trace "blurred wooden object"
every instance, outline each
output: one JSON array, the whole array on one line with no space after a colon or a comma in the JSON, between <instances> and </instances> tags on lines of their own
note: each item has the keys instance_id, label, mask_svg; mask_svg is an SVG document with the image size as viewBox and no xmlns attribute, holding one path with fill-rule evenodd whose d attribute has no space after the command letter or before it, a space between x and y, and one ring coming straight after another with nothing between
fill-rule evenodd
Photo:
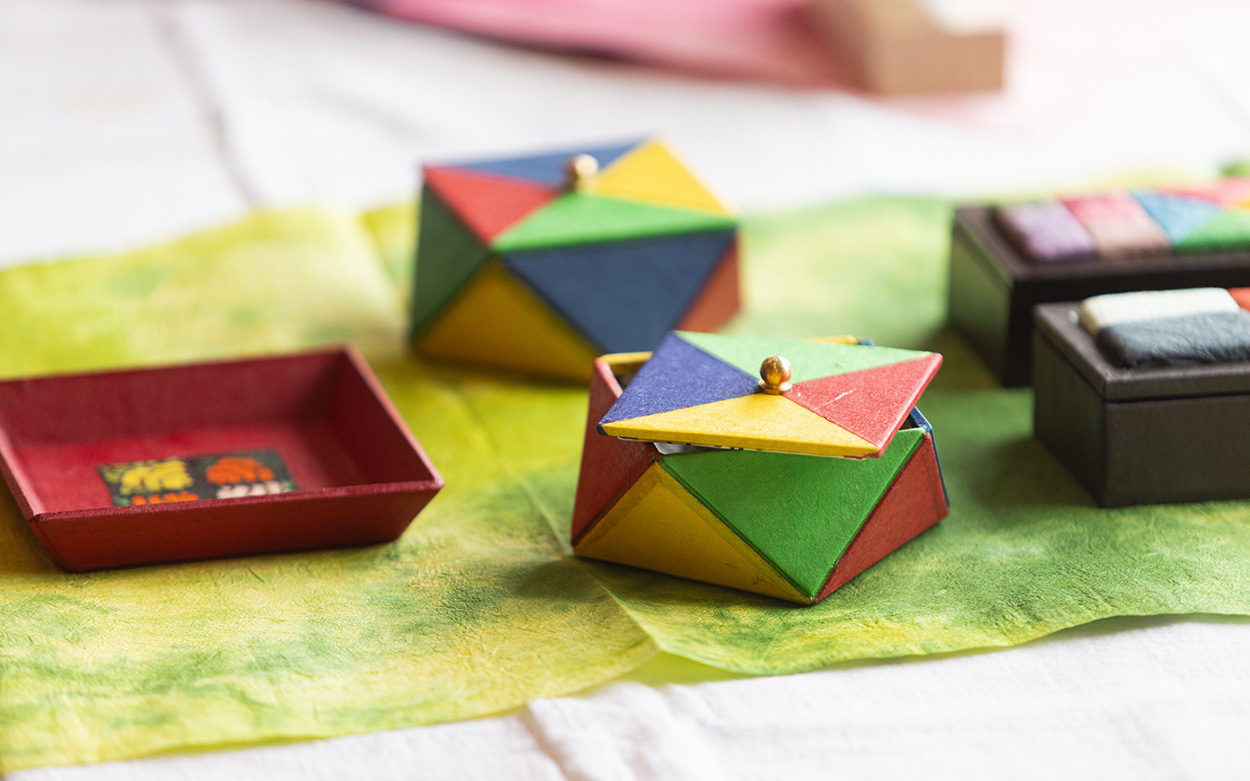
<instances>
[{"instance_id":1,"label":"blurred wooden object","mask_svg":"<svg viewBox=\"0 0 1250 781\"><path fill-rule=\"evenodd\" d=\"M995 90L1003 86L1004 39L1003 4L997 0L811 0L811 13L850 66L856 70L861 85L871 91L888 95Z\"/></svg>"}]
</instances>

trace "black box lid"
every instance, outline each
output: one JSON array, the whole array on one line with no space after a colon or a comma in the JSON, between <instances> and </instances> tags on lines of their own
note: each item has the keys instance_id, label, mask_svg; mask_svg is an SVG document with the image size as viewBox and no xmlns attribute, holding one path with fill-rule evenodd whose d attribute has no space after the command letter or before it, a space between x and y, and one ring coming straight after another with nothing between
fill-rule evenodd
<instances>
[{"instance_id":1,"label":"black box lid","mask_svg":"<svg viewBox=\"0 0 1250 781\"><path fill-rule=\"evenodd\" d=\"M1077 322L1079 303L1041 304L1034 309L1034 323L1041 337L1049 341L1077 370L1103 398L1109 401L1120 401L1226 395L1250 392L1250 363L1244 362L1203 365L1179 368L1127 369L1110 364L1097 346L1093 337Z\"/></svg>"}]
</instances>

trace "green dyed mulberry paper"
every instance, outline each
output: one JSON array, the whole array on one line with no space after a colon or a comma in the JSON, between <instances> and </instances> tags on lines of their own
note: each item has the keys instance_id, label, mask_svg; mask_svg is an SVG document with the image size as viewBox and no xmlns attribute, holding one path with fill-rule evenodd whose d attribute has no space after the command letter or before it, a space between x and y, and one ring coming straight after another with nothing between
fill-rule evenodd
<instances>
[{"instance_id":1,"label":"green dyed mulberry paper","mask_svg":"<svg viewBox=\"0 0 1250 781\"><path fill-rule=\"evenodd\" d=\"M1106 616L1193 612L1250 613L1250 503L1100 510L1031 436L1029 391L999 391L963 343L942 331L947 206L929 201L875 200L748 220L746 230L747 311L731 330L760 335L861 334L892 346L938 348L947 362L922 406L935 425L953 506L951 517L814 608L803 608L618 566L572 559L566 541L586 406L583 389L413 361L402 352L403 305L412 209L396 207L359 218L313 210L258 215L236 225L150 251L0 271L0 377L255 353L348 341L362 347L448 485L398 543L363 549L247 558L71 575L52 567L5 493L0 497L0 769L123 758L167 751L328 736L472 717L608 681L664 650L729 670L756 673L797 671L841 661L1008 645Z\"/></svg>"}]
</instances>

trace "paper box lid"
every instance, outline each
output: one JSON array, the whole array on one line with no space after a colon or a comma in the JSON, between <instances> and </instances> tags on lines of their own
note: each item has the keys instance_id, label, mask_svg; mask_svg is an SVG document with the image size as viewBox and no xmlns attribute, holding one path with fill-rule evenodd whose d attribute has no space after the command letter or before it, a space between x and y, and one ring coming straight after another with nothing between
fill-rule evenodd
<instances>
[{"instance_id":1,"label":"paper box lid","mask_svg":"<svg viewBox=\"0 0 1250 781\"><path fill-rule=\"evenodd\" d=\"M795 340L741 337L673 331L663 340L598 425L601 433L619 438L688 445L846 457L873 457L883 453L940 367L940 354L829 340ZM760 366L770 356L784 356L792 367L788 386L763 387Z\"/></svg>"},{"instance_id":2,"label":"paper box lid","mask_svg":"<svg viewBox=\"0 0 1250 781\"><path fill-rule=\"evenodd\" d=\"M425 182L480 242L495 253L508 253L731 228L737 225L729 210L691 174L661 140L645 140L622 144L576 148L523 157L424 167Z\"/></svg>"}]
</instances>

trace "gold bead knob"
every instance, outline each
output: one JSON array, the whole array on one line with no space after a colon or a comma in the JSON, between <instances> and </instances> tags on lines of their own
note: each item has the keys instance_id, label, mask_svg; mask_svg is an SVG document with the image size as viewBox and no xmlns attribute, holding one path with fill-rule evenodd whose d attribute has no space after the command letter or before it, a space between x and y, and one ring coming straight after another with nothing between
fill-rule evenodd
<instances>
[{"instance_id":1,"label":"gold bead knob","mask_svg":"<svg viewBox=\"0 0 1250 781\"><path fill-rule=\"evenodd\" d=\"M780 395L786 393L792 389L792 385L790 381L792 374L792 367L790 361L784 357L779 355L767 357L762 363L760 369L761 380L758 385L762 391L769 394Z\"/></svg>"},{"instance_id":2,"label":"gold bead knob","mask_svg":"<svg viewBox=\"0 0 1250 781\"><path fill-rule=\"evenodd\" d=\"M569 158L565 167L568 188L572 190L580 190L587 189L592 179L599 170L599 163L593 155L582 153Z\"/></svg>"}]
</instances>

